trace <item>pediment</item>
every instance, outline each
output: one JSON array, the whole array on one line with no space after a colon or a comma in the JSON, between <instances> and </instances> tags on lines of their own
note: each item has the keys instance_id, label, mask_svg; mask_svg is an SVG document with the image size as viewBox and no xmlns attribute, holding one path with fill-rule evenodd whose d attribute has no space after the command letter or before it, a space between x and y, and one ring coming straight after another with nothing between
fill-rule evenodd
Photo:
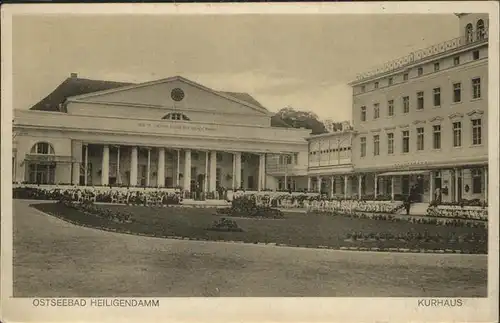
<instances>
[{"instance_id":1,"label":"pediment","mask_svg":"<svg viewBox=\"0 0 500 323\"><path fill-rule=\"evenodd\" d=\"M463 118L464 115L461 113L454 113L449 115L449 119L453 120L455 119L459 119Z\"/></svg>"},{"instance_id":2,"label":"pediment","mask_svg":"<svg viewBox=\"0 0 500 323\"><path fill-rule=\"evenodd\" d=\"M432 118L429 121L432 123L438 123L443 121L445 119L439 116L437 116Z\"/></svg>"},{"instance_id":3,"label":"pediment","mask_svg":"<svg viewBox=\"0 0 500 323\"><path fill-rule=\"evenodd\" d=\"M237 114L246 115L270 116L273 114L265 108L249 95L245 93L227 92L216 91L202 85L179 76L153 81L125 86L109 90L95 92L78 96L68 98L67 102L93 103L107 105L120 105L140 107L162 108L165 109L165 115L170 111L201 111L215 113Z\"/></svg>"},{"instance_id":4,"label":"pediment","mask_svg":"<svg viewBox=\"0 0 500 323\"><path fill-rule=\"evenodd\" d=\"M476 110L478 109L471 111L466 114L470 117L482 117L482 116L484 113L484 111L480 110Z\"/></svg>"},{"instance_id":5,"label":"pediment","mask_svg":"<svg viewBox=\"0 0 500 323\"><path fill-rule=\"evenodd\" d=\"M384 127L384 130L389 131L389 130L393 130L397 127L393 126L388 126L390 127Z\"/></svg>"},{"instance_id":6,"label":"pediment","mask_svg":"<svg viewBox=\"0 0 500 323\"><path fill-rule=\"evenodd\" d=\"M424 120L417 120L413 121L413 124L416 125L420 124L424 124L427 122Z\"/></svg>"},{"instance_id":7,"label":"pediment","mask_svg":"<svg viewBox=\"0 0 500 323\"><path fill-rule=\"evenodd\" d=\"M372 133L376 133L381 131L381 130L379 127L378 129L374 129L370 130Z\"/></svg>"},{"instance_id":8,"label":"pediment","mask_svg":"<svg viewBox=\"0 0 500 323\"><path fill-rule=\"evenodd\" d=\"M397 127L401 128L409 128L409 124L402 124Z\"/></svg>"}]
</instances>

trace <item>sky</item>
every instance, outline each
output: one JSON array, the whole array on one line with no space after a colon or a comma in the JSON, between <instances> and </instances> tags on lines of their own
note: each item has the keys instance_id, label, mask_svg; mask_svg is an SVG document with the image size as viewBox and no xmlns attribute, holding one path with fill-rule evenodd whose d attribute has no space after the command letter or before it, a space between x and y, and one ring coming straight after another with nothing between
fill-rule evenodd
<instances>
[{"instance_id":1,"label":"sky","mask_svg":"<svg viewBox=\"0 0 500 323\"><path fill-rule=\"evenodd\" d=\"M321 119L351 120L352 91L348 84L356 78L357 73L365 72L406 54L458 36L458 19L454 14L368 15L329 15L187 15L83 16L73 15L13 16L13 100L15 109L28 109L52 91L72 73L78 73L79 77L114 81L143 82L179 75L216 90L248 93L273 112L287 106L316 113Z\"/></svg>"}]
</instances>

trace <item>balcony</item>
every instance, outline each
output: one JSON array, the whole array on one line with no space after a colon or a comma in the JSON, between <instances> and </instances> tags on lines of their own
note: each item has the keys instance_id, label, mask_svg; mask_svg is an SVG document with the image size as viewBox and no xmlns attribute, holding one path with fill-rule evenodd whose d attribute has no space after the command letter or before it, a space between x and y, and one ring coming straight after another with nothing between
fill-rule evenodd
<instances>
[{"instance_id":1,"label":"balcony","mask_svg":"<svg viewBox=\"0 0 500 323\"><path fill-rule=\"evenodd\" d=\"M358 74L355 81L351 83L361 82L387 74L414 64L418 64L418 63L436 56L462 49L479 44L488 42L488 29L483 29L475 33L471 33L465 36L459 37L449 40L440 43L414 52L410 54L391 61L378 68L368 72Z\"/></svg>"}]
</instances>

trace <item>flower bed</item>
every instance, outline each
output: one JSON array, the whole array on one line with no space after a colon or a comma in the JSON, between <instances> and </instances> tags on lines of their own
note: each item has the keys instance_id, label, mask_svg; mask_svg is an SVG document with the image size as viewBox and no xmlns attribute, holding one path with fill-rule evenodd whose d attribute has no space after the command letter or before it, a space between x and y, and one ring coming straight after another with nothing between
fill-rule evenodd
<instances>
[{"instance_id":1,"label":"flower bed","mask_svg":"<svg viewBox=\"0 0 500 323\"><path fill-rule=\"evenodd\" d=\"M321 200L317 201L313 201L306 206L307 211L312 212L337 212L349 214L355 212L379 213L390 214L396 213L404 207L403 203L399 201L374 201L352 200Z\"/></svg>"},{"instance_id":2,"label":"flower bed","mask_svg":"<svg viewBox=\"0 0 500 323\"><path fill-rule=\"evenodd\" d=\"M442 235L443 234L437 233L431 234L427 232L421 232L407 231L409 232L396 234L392 233L381 233L351 232L346 235L346 240L357 241L389 241L412 242L423 242L446 243L454 243L458 242L473 243L486 243L487 239L487 234L470 233L466 233L458 235L453 232Z\"/></svg>"},{"instance_id":3,"label":"flower bed","mask_svg":"<svg viewBox=\"0 0 500 323\"><path fill-rule=\"evenodd\" d=\"M255 196L243 195L233 199L232 202L231 207L227 208L218 208L216 215L222 215L239 217L262 218L270 218L277 219L284 218L283 212L275 208L270 207L266 205L258 205Z\"/></svg>"},{"instance_id":4,"label":"flower bed","mask_svg":"<svg viewBox=\"0 0 500 323\"><path fill-rule=\"evenodd\" d=\"M206 229L212 231L229 232L243 232L243 230L237 225L236 221L231 220L224 218L222 218L219 220L214 221L211 227L210 227Z\"/></svg>"},{"instance_id":5,"label":"flower bed","mask_svg":"<svg viewBox=\"0 0 500 323\"><path fill-rule=\"evenodd\" d=\"M91 216L96 216L104 219L110 221L118 223L131 223L133 222L131 213L120 211L113 211L108 209L104 209L96 207L93 203L89 201L79 202L75 202L69 199L63 197L57 202L69 208L71 208L79 211L84 214Z\"/></svg>"},{"instance_id":6,"label":"flower bed","mask_svg":"<svg viewBox=\"0 0 500 323\"><path fill-rule=\"evenodd\" d=\"M467 206L462 207L458 206L447 206L439 205L437 206L431 206L427 209L426 216L432 217L451 218L457 219L476 220L481 220L486 221L488 218L488 208Z\"/></svg>"}]
</instances>

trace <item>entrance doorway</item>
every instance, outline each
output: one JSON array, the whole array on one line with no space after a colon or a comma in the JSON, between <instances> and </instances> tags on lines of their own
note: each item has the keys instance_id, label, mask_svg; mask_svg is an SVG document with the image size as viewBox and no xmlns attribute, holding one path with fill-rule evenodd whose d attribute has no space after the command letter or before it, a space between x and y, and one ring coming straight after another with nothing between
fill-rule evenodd
<instances>
[{"instance_id":1,"label":"entrance doorway","mask_svg":"<svg viewBox=\"0 0 500 323\"><path fill-rule=\"evenodd\" d=\"M254 180L253 176L248 176L248 189L255 189L254 184Z\"/></svg>"},{"instance_id":2,"label":"entrance doorway","mask_svg":"<svg viewBox=\"0 0 500 323\"><path fill-rule=\"evenodd\" d=\"M410 186L410 179L408 175L404 175L403 177L402 175L402 193L405 197L406 196L409 194Z\"/></svg>"},{"instance_id":3,"label":"entrance doorway","mask_svg":"<svg viewBox=\"0 0 500 323\"><path fill-rule=\"evenodd\" d=\"M43 164L34 163L30 164L28 168L29 174L28 178L30 183L39 184L55 184L55 173L56 165L55 163Z\"/></svg>"}]
</instances>

